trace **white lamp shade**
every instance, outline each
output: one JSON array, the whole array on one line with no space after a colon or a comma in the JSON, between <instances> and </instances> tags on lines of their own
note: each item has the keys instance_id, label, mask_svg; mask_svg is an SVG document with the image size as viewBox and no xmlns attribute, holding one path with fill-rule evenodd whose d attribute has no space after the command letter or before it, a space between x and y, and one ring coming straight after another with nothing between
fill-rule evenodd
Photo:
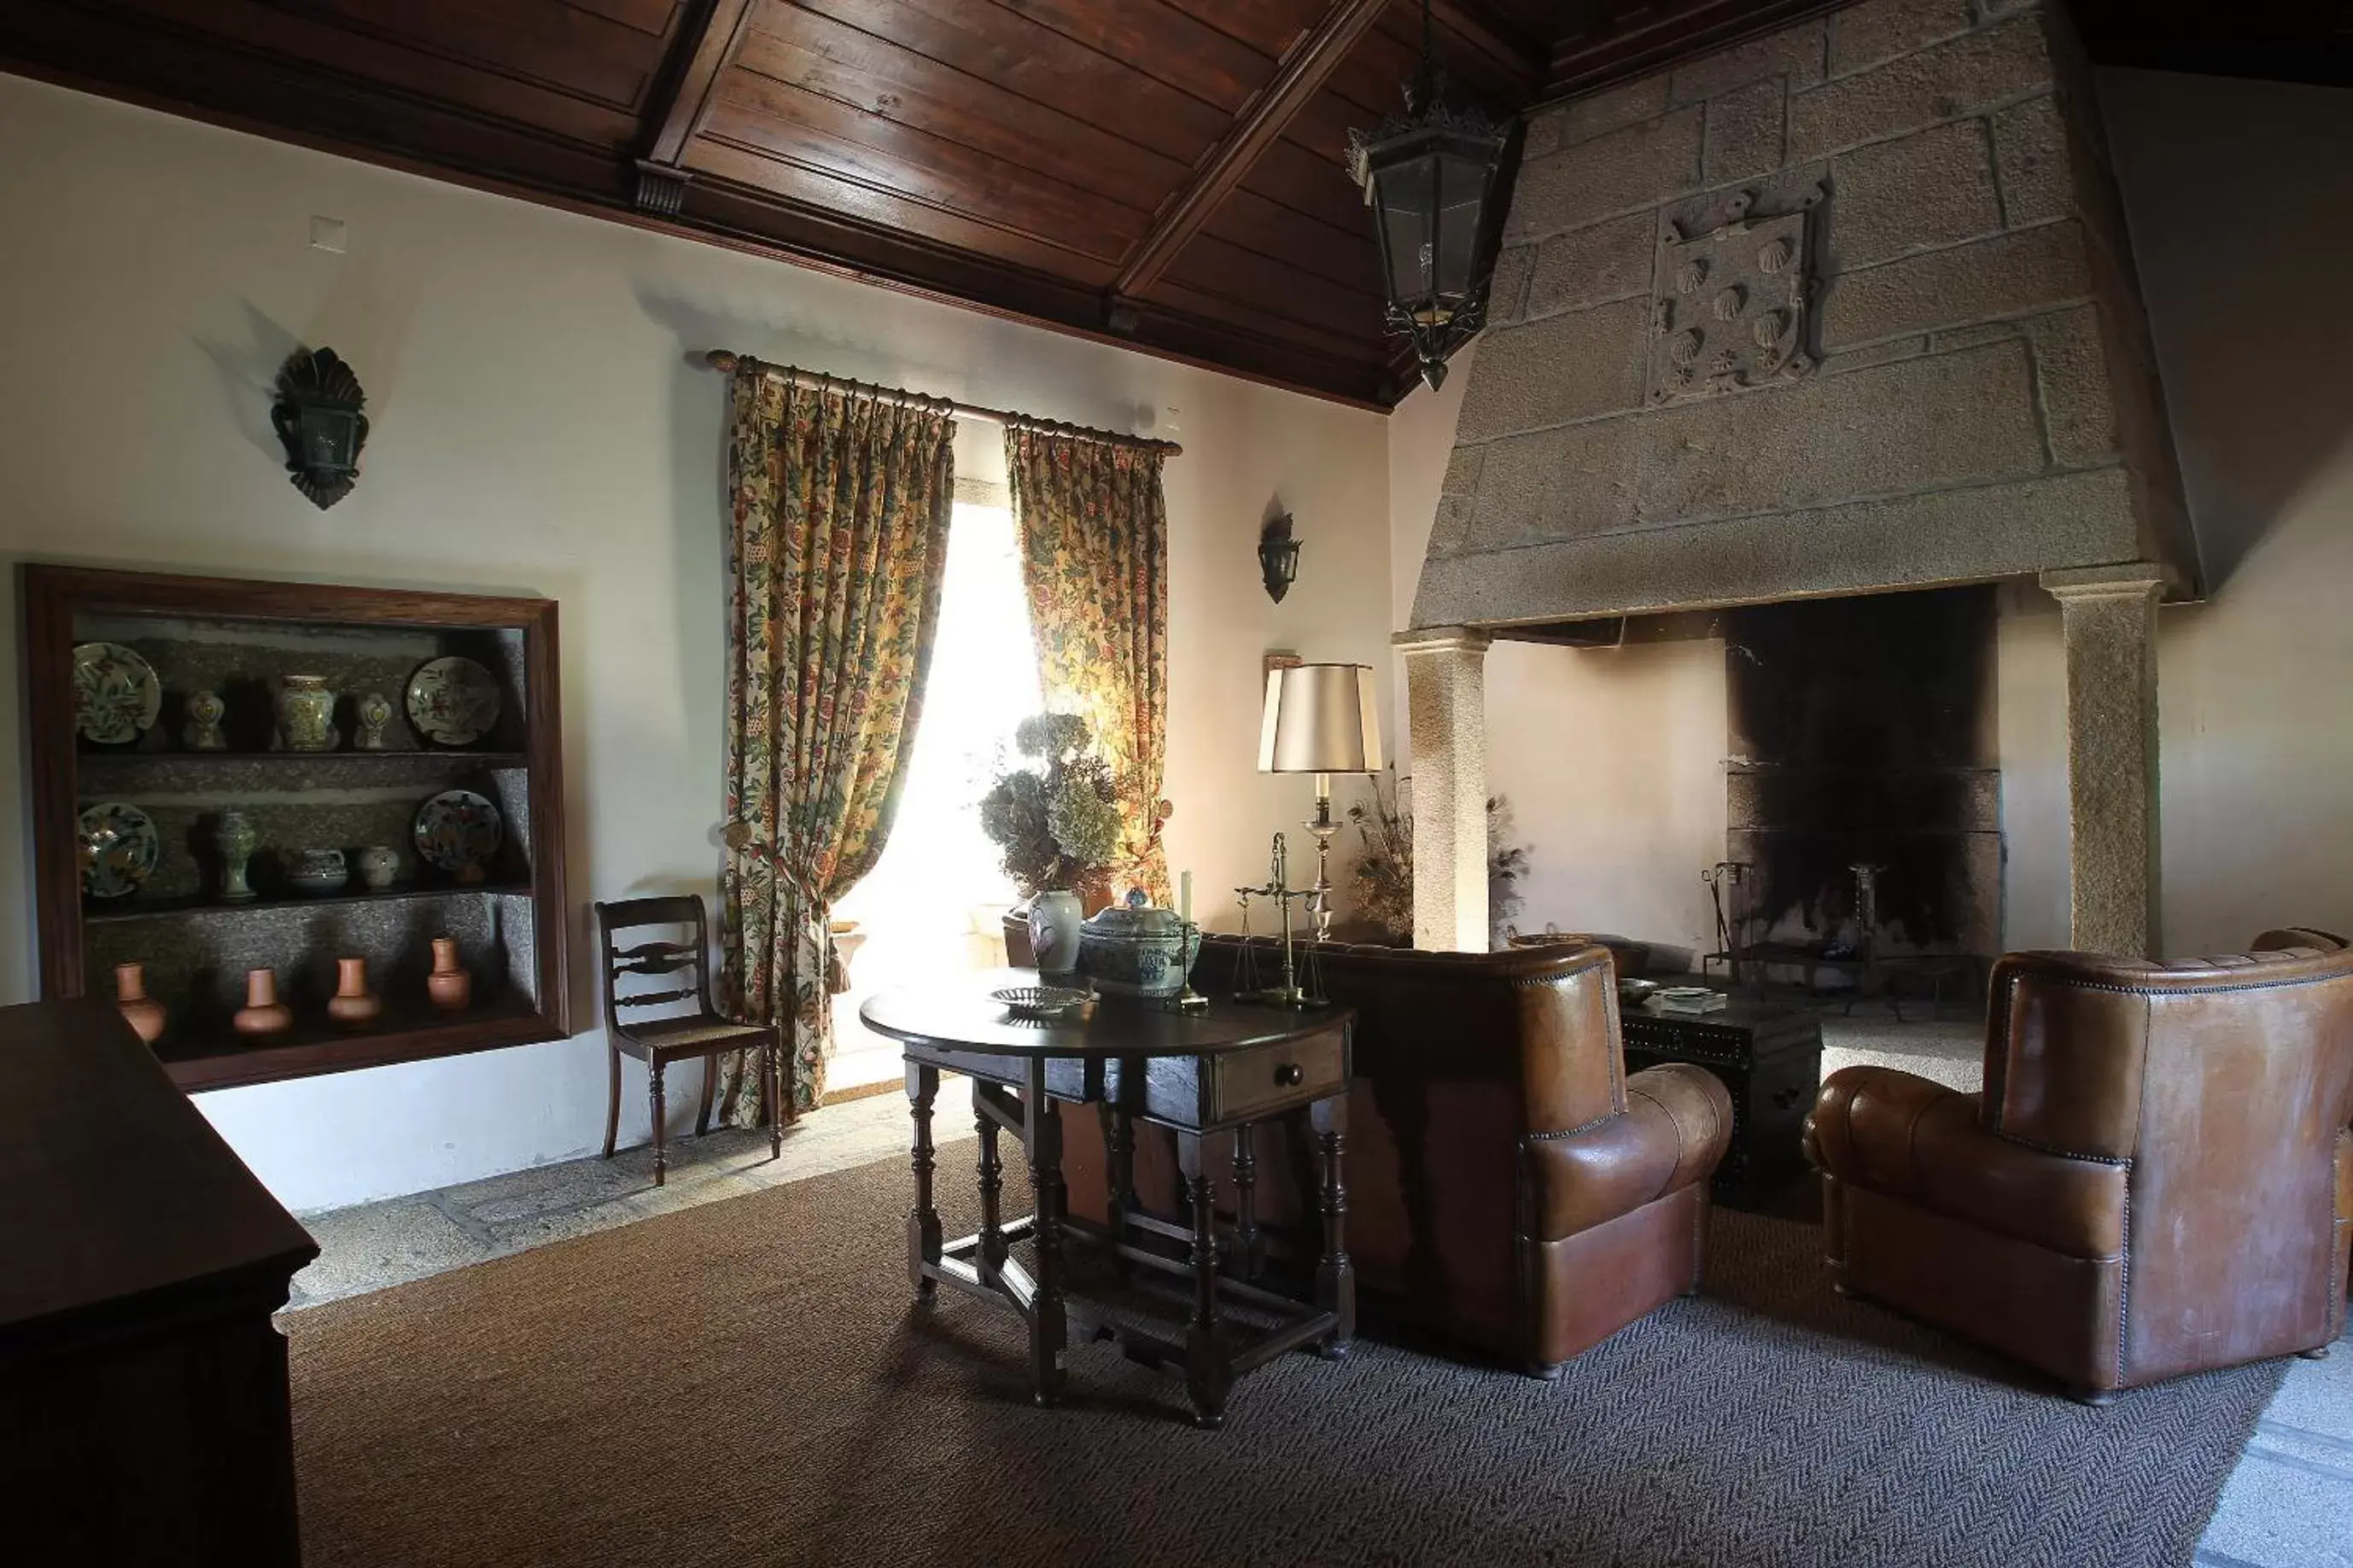
<instances>
[{"instance_id":1,"label":"white lamp shade","mask_svg":"<svg viewBox=\"0 0 2353 1568\"><path fill-rule=\"evenodd\" d=\"M1261 772L1324 773L1378 772L1382 763L1373 668L1356 664L1311 663L1275 668L1268 676L1258 765Z\"/></svg>"}]
</instances>

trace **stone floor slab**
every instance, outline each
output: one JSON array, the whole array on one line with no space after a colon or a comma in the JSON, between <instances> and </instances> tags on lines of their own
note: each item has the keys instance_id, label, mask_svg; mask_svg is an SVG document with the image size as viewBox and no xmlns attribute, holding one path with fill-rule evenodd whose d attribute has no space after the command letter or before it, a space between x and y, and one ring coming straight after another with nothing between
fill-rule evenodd
<instances>
[{"instance_id":1,"label":"stone floor slab","mask_svg":"<svg viewBox=\"0 0 2353 1568\"><path fill-rule=\"evenodd\" d=\"M486 1246L424 1197L363 1205L311 1216L302 1222L321 1247L321 1257L295 1277L303 1306L332 1300L479 1261L491 1255Z\"/></svg>"}]
</instances>

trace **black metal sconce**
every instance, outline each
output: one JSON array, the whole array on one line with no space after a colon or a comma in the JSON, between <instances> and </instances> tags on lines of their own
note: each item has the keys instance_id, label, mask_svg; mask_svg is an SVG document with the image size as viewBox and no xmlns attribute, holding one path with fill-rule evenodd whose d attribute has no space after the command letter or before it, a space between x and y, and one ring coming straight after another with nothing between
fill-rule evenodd
<instances>
[{"instance_id":1,"label":"black metal sconce","mask_svg":"<svg viewBox=\"0 0 2353 1568\"><path fill-rule=\"evenodd\" d=\"M1429 3L1424 0L1422 58L1414 79L1405 87L1406 114L1385 121L1371 134L1349 132L1348 169L1375 211L1389 330L1409 339L1426 383L1435 390L1444 380L1445 360L1483 326L1500 204L1496 199L1510 141L1510 126L1495 124L1475 110L1451 109L1440 100L1441 81L1432 53Z\"/></svg>"},{"instance_id":2,"label":"black metal sconce","mask_svg":"<svg viewBox=\"0 0 2353 1568\"><path fill-rule=\"evenodd\" d=\"M1261 565L1264 586L1271 600L1280 604L1296 577L1300 543L1293 535L1293 518L1286 512L1267 522L1262 529L1257 552Z\"/></svg>"},{"instance_id":3,"label":"black metal sconce","mask_svg":"<svg viewBox=\"0 0 2353 1568\"><path fill-rule=\"evenodd\" d=\"M290 483L322 510L347 496L356 481L360 454L368 434L368 422L362 411L365 397L353 372L331 348L296 352L280 370L277 384L278 398L271 411L272 423L287 449Z\"/></svg>"}]
</instances>

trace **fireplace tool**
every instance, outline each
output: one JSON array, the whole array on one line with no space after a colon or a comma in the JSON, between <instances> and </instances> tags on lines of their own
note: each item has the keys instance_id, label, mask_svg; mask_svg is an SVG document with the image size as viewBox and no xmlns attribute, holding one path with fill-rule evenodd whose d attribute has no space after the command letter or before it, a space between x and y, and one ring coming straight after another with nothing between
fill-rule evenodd
<instances>
[{"instance_id":1,"label":"fireplace tool","mask_svg":"<svg viewBox=\"0 0 2353 1568\"><path fill-rule=\"evenodd\" d=\"M1752 868L1748 863L1725 861L1700 872L1703 882L1710 889L1719 950L1704 957L1703 969L1710 963L1725 962L1732 984L1740 984L1744 944L1739 928L1746 923L1746 916L1737 911L1738 889L1744 885ZM1727 896L1727 887L1736 890Z\"/></svg>"},{"instance_id":2,"label":"fireplace tool","mask_svg":"<svg viewBox=\"0 0 2353 1568\"><path fill-rule=\"evenodd\" d=\"M1269 881L1263 885L1235 889L1242 906L1242 953L1237 975L1237 1000L1300 1009L1325 1006L1319 943L1308 942L1303 966L1296 949L1292 906L1294 901L1306 901L1312 912L1318 896L1315 889L1293 889L1287 884L1287 846L1283 833L1273 835ZM1281 965L1279 984L1261 988L1249 927L1249 904L1253 898L1268 899L1277 906L1281 926Z\"/></svg>"}]
</instances>

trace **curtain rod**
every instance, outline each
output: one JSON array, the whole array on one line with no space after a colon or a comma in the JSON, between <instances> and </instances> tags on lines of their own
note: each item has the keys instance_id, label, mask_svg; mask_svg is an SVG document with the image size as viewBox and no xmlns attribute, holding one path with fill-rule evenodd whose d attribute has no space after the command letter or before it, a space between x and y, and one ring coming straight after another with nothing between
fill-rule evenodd
<instances>
[{"instance_id":1,"label":"curtain rod","mask_svg":"<svg viewBox=\"0 0 2353 1568\"><path fill-rule=\"evenodd\" d=\"M949 399L942 399L796 367L784 367L723 350L712 350L703 356L710 367L729 374L743 366L775 375L799 374L854 391L865 392L902 405L945 404L957 416L1015 428L1032 430L1114 446L1127 446L1157 452L1169 457L1182 456L1183 447L1174 442L1081 426Z\"/></svg>"}]
</instances>

